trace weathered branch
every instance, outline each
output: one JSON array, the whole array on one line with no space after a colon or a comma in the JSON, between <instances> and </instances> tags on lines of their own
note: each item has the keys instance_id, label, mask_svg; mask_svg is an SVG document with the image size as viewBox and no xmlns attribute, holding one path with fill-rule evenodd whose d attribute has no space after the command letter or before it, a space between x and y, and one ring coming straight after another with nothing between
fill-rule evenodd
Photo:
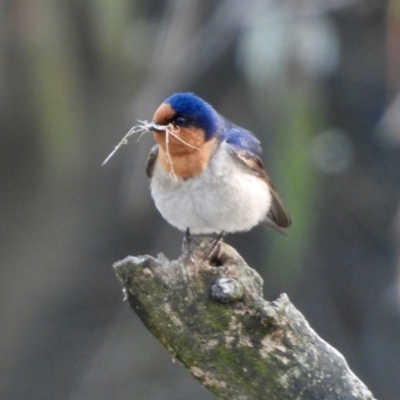
<instances>
[{"instance_id":1,"label":"weathered branch","mask_svg":"<svg viewBox=\"0 0 400 400\"><path fill-rule=\"evenodd\" d=\"M250 268L233 248L223 243L216 267L206 261L210 246L210 239L202 239L189 256L184 254L177 261L168 261L162 254L155 258L150 256L128 257L114 265L117 276L121 280L126 298L146 326L174 357L182 362L192 375L220 399L270 399L338 400L363 399L374 400L372 394L351 371L342 355L319 337L311 328L303 316L290 302L284 293L276 301L268 302L262 298L262 280L256 271Z\"/></svg>"}]
</instances>

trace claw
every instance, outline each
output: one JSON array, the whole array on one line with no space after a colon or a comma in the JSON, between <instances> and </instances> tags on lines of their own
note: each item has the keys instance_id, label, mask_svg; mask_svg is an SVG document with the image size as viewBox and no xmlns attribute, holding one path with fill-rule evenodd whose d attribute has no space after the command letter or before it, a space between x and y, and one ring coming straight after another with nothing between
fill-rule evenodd
<instances>
[{"instance_id":1,"label":"claw","mask_svg":"<svg viewBox=\"0 0 400 400\"><path fill-rule=\"evenodd\" d=\"M199 245L197 241L191 236L189 227L187 228L184 235L182 243L182 251L184 255L189 256L190 260L194 263L194 260L192 252L193 252L193 244Z\"/></svg>"},{"instance_id":2,"label":"claw","mask_svg":"<svg viewBox=\"0 0 400 400\"><path fill-rule=\"evenodd\" d=\"M211 244L211 249L207 257L207 258L210 262L210 264L213 263L217 264L221 254L221 245L223 241L223 237L225 233L224 231L221 231Z\"/></svg>"},{"instance_id":3,"label":"claw","mask_svg":"<svg viewBox=\"0 0 400 400\"><path fill-rule=\"evenodd\" d=\"M221 245L223 241L223 237L226 232L222 231L217 236L209 245L210 246L210 250L207 254L203 261L204 262L208 261L210 264L217 265L221 254ZM187 228L184 235L182 243L182 251L184 255L189 257L192 262L195 262L193 256L194 245L201 245L191 236L189 227Z\"/></svg>"},{"instance_id":4,"label":"claw","mask_svg":"<svg viewBox=\"0 0 400 400\"><path fill-rule=\"evenodd\" d=\"M190 247L192 239L190 234L190 230L191 229L187 228L184 235L182 243L182 250L183 254L191 253L190 252Z\"/></svg>"}]
</instances>

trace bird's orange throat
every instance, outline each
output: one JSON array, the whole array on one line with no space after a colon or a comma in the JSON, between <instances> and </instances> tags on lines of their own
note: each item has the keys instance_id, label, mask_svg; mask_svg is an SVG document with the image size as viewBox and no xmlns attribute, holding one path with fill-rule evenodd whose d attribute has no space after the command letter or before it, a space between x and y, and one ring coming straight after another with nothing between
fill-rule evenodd
<instances>
[{"instance_id":1,"label":"bird's orange throat","mask_svg":"<svg viewBox=\"0 0 400 400\"><path fill-rule=\"evenodd\" d=\"M171 173L185 180L191 178L193 178L200 174L206 167L210 158L216 150L216 139L214 138L204 143L204 132L198 128L181 128L175 133L181 140L169 134L167 143L166 137L167 133L164 131L155 131L154 136L160 148L158 158L163 168L169 173Z\"/></svg>"}]
</instances>

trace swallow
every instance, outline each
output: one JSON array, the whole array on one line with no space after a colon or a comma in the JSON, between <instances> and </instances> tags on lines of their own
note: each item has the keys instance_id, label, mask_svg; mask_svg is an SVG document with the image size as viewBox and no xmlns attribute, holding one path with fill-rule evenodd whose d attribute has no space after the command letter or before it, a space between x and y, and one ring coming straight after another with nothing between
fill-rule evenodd
<instances>
[{"instance_id":1,"label":"swallow","mask_svg":"<svg viewBox=\"0 0 400 400\"><path fill-rule=\"evenodd\" d=\"M175 93L166 99L155 112L150 128L157 144L151 149L147 164L147 174L150 179L150 188L156 207L163 217L174 227L184 232L187 238L191 234L218 234L220 239L226 233L247 231L259 224L264 224L275 229L282 234L286 234L286 230L291 224L291 218L275 188L265 171L260 157L262 152L260 142L251 132L234 124L223 117L209 104L193 93Z\"/></svg>"}]
</instances>

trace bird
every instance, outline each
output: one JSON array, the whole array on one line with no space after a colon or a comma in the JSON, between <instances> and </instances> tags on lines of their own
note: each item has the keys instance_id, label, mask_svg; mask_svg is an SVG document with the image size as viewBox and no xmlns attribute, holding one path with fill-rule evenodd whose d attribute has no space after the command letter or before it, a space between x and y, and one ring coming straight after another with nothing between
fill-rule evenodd
<instances>
[{"instance_id":1,"label":"bird","mask_svg":"<svg viewBox=\"0 0 400 400\"><path fill-rule=\"evenodd\" d=\"M218 113L211 105L193 93L187 92L179 92L171 95L158 107L149 126L156 142L149 154L146 171L150 181L150 191L156 207L166 221L176 228L185 233L184 241L189 240L192 234L217 234L217 240L221 240L224 234L248 231L260 223L273 228L282 234L286 234L286 230L292 223L291 218L273 184L265 171L260 157L262 151L260 142L253 133L231 122Z\"/></svg>"}]
</instances>

